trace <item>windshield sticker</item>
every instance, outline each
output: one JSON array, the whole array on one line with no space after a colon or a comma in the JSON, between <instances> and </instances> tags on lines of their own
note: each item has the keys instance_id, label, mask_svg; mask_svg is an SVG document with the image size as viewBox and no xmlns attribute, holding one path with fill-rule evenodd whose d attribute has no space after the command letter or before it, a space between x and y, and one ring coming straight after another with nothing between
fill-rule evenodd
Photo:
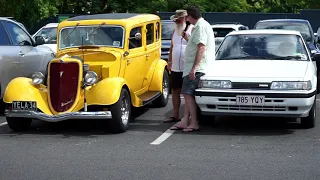
<instances>
[{"instance_id":1,"label":"windshield sticker","mask_svg":"<svg viewBox=\"0 0 320 180\"><path fill-rule=\"evenodd\" d=\"M120 41L113 41L113 46L120 46Z\"/></svg>"},{"instance_id":2,"label":"windshield sticker","mask_svg":"<svg viewBox=\"0 0 320 180\"><path fill-rule=\"evenodd\" d=\"M307 56L305 54L297 53L295 55L300 57L302 61L303 60L307 60Z\"/></svg>"}]
</instances>

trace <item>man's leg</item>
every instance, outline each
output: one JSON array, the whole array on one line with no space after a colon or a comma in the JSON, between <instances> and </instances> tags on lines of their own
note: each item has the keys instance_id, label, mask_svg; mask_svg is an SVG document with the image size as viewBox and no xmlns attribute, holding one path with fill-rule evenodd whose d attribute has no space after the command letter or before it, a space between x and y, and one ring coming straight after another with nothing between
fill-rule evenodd
<instances>
[{"instance_id":1,"label":"man's leg","mask_svg":"<svg viewBox=\"0 0 320 180\"><path fill-rule=\"evenodd\" d=\"M200 80L200 77L204 74L202 73L196 73L196 78L197 79L193 80L188 79L188 86L182 92L184 96L185 102L185 104L188 108L191 116L189 126L184 129L183 131L185 132L189 132L197 130L199 130L199 126L197 116L197 103L196 105L194 94L195 90L198 86L198 84Z\"/></svg>"},{"instance_id":2,"label":"man's leg","mask_svg":"<svg viewBox=\"0 0 320 180\"><path fill-rule=\"evenodd\" d=\"M164 121L165 123L170 122L175 122L180 121L179 115L179 111L181 102L180 93L181 93L182 79L182 73L178 72L173 72L172 70L171 74L172 90L172 97L173 111L173 115L174 116L170 117Z\"/></svg>"},{"instance_id":3,"label":"man's leg","mask_svg":"<svg viewBox=\"0 0 320 180\"><path fill-rule=\"evenodd\" d=\"M184 110L184 116L181 120L181 121L175 124L171 129L172 130L178 130L186 128L189 124L190 118L189 118L190 116L189 109L187 105L185 103ZM186 83L185 81L189 81L187 80L188 76L187 76L182 79L183 83L182 81L182 87L181 91L184 91L185 88L187 88Z\"/></svg>"}]
</instances>

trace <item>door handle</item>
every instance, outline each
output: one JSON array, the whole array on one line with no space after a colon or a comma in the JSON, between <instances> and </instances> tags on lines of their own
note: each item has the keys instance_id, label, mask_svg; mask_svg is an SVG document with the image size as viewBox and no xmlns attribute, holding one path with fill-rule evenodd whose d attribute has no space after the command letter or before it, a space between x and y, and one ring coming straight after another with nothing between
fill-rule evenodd
<instances>
[{"instance_id":1,"label":"door handle","mask_svg":"<svg viewBox=\"0 0 320 180\"><path fill-rule=\"evenodd\" d=\"M146 57L150 57L150 54L146 54Z\"/></svg>"},{"instance_id":2,"label":"door handle","mask_svg":"<svg viewBox=\"0 0 320 180\"><path fill-rule=\"evenodd\" d=\"M132 61L132 59L127 59L127 64L130 64Z\"/></svg>"},{"instance_id":3,"label":"door handle","mask_svg":"<svg viewBox=\"0 0 320 180\"><path fill-rule=\"evenodd\" d=\"M23 56L24 56L24 53L20 52L19 51L18 55Z\"/></svg>"}]
</instances>

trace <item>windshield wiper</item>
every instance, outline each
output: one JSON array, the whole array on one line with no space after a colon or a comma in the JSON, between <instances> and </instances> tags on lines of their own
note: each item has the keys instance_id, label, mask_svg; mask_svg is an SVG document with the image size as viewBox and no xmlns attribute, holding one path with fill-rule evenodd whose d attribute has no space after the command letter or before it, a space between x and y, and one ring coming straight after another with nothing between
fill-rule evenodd
<instances>
[{"instance_id":1,"label":"windshield wiper","mask_svg":"<svg viewBox=\"0 0 320 180\"><path fill-rule=\"evenodd\" d=\"M76 25L72 30L67 36L65 39L65 41L68 37L69 39L69 37L74 31L78 26L80 23L77 23Z\"/></svg>"},{"instance_id":2,"label":"windshield wiper","mask_svg":"<svg viewBox=\"0 0 320 180\"><path fill-rule=\"evenodd\" d=\"M267 57L259 56L251 56L249 55L247 56L233 57L225 58L225 60L240 59L269 59Z\"/></svg>"},{"instance_id":3,"label":"windshield wiper","mask_svg":"<svg viewBox=\"0 0 320 180\"><path fill-rule=\"evenodd\" d=\"M298 55L294 56L290 56L278 57L276 57L270 59L283 60L292 60L290 59L302 60L302 57Z\"/></svg>"},{"instance_id":4,"label":"windshield wiper","mask_svg":"<svg viewBox=\"0 0 320 180\"><path fill-rule=\"evenodd\" d=\"M94 32L100 28L101 28L102 25L105 25L105 22L101 23L98 27L93 30L88 34L86 35L88 36L92 34Z\"/></svg>"}]
</instances>

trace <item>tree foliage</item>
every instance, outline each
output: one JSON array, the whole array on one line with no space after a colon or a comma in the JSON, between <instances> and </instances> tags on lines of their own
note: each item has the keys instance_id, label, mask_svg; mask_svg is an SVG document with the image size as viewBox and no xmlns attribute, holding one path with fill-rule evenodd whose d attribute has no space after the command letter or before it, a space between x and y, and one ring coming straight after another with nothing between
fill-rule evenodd
<instances>
[{"instance_id":1,"label":"tree foliage","mask_svg":"<svg viewBox=\"0 0 320 180\"><path fill-rule=\"evenodd\" d=\"M24 24L28 29L36 23L45 18L58 14L94 14L99 13L124 12L153 13L157 11L164 12L172 12L178 9L185 8L190 5L198 5L203 12L266 12L289 13L297 13L300 9L313 8L320 8L320 0L75 0L0 0L0 16L13 17Z\"/></svg>"}]
</instances>

